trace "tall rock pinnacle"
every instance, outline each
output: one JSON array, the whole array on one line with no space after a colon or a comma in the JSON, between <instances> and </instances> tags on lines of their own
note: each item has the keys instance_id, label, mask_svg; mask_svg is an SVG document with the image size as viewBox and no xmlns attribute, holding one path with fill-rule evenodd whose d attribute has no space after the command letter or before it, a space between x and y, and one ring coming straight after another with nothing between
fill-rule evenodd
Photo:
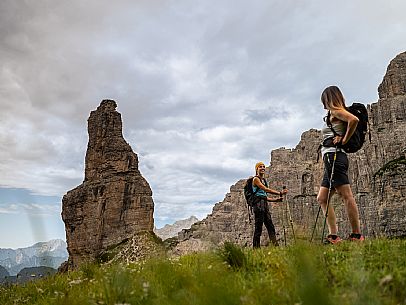
<instances>
[{"instance_id":1,"label":"tall rock pinnacle","mask_svg":"<svg viewBox=\"0 0 406 305\"><path fill-rule=\"evenodd\" d=\"M117 173L138 172L138 160L137 156L132 150L130 146L124 139L122 133L122 126L121 115L115 110L117 106L116 102L112 100L103 100L97 110L91 112L88 122L88 127L89 141L86 156L85 165L85 181L90 180L107 178L119 174Z\"/></svg>"},{"instance_id":2,"label":"tall rock pinnacle","mask_svg":"<svg viewBox=\"0 0 406 305\"><path fill-rule=\"evenodd\" d=\"M109 247L116 245L129 238L134 234L144 231L153 231L153 216L154 206L151 189L148 183L141 175L138 169L138 160L137 156L123 137L121 115L116 111L117 103L112 100L103 100L97 109L91 112L88 122L89 141L85 161L85 178L83 183L74 189L67 192L62 201L62 216L65 226L69 257L68 264L69 268L74 268L86 261L91 261Z\"/></svg>"}]
</instances>

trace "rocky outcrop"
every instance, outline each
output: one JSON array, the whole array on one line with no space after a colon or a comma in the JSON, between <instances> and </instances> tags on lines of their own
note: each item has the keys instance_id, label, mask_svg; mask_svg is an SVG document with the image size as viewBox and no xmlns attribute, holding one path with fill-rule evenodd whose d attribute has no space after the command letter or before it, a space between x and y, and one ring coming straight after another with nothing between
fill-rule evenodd
<instances>
[{"instance_id":1,"label":"rocky outcrop","mask_svg":"<svg viewBox=\"0 0 406 305\"><path fill-rule=\"evenodd\" d=\"M130 238L124 240L119 244L102 251L98 257L98 261L105 264L120 263L128 265L129 264L138 262L153 258L161 258L166 256L166 248L160 239L152 232L143 231L138 233L133 234Z\"/></svg>"},{"instance_id":2,"label":"rocky outcrop","mask_svg":"<svg viewBox=\"0 0 406 305\"><path fill-rule=\"evenodd\" d=\"M350 175L352 189L360 210L362 231L367 237L386 236L406 236L406 159L406 52L398 55L390 64L379 88L379 101L368 106L370 124L369 128L370 132L363 147L359 152L349 155L350 163ZM293 234L288 221L287 204L289 204L296 236L309 237L313 228L319 206L316 199L323 172L322 161L317 162L317 148L321 140L320 131L312 129L303 133L299 144L293 149L282 148L271 151L271 163L267 170L266 176L272 188L280 190L284 184L290 191L284 202L272 206L272 212L279 238L282 243L286 236L287 243L292 242ZM223 201L215 205L211 215L179 234L179 243L173 250L182 254L192 251L209 248L230 240L241 245L251 245L252 225L249 225L243 194L244 179L231 188ZM338 196L333 196L331 204L335 206L340 234L346 237L350 228L343 205ZM323 217L320 217L315 236L321 236L321 230Z\"/></svg>"},{"instance_id":3,"label":"rocky outcrop","mask_svg":"<svg viewBox=\"0 0 406 305\"><path fill-rule=\"evenodd\" d=\"M379 85L378 90L380 99L384 99L393 98L397 96L402 96L406 95L406 86L405 82L406 76L406 52L404 52L395 57L390 63L387 69L386 74L381 84Z\"/></svg>"},{"instance_id":4,"label":"rocky outcrop","mask_svg":"<svg viewBox=\"0 0 406 305\"><path fill-rule=\"evenodd\" d=\"M153 216L154 206L151 189L148 183L142 176L138 169L138 158L122 135L122 124L121 115L116 110L116 102L112 100L103 100L98 108L91 112L88 122L89 141L85 161L85 179L81 185L70 191L62 199L62 218L65 223L66 237L69 252L68 269L76 267L86 261L94 259L103 251L128 239L135 233L153 230Z\"/></svg>"}]
</instances>

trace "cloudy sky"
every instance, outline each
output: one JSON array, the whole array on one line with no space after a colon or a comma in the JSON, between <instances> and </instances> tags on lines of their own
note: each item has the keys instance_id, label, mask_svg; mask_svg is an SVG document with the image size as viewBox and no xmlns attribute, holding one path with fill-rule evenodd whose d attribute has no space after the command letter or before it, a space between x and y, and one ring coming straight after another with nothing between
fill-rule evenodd
<instances>
[{"instance_id":1,"label":"cloudy sky","mask_svg":"<svg viewBox=\"0 0 406 305\"><path fill-rule=\"evenodd\" d=\"M60 217L62 195L83 182L84 174L84 159L87 142L87 118L103 98L116 99L123 120L124 136L139 157L141 172L153 188L155 207L155 222L157 227L194 215L201 219L209 213L215 203L222 200L232 184L253 173L253 166L259 159L268 163L270 150L280 147L294 147L305 130L321 127L323 112L319 97L324 87L334 84L340 86L349 103L355 100L370 104L377 100L377 88L391 59L406 49L406 2L402 0L279 1L273 0L217 0L193 1L189 0L87 1L35 0L1 0L0 8L0 247L22 247L53 238L65 238L63 222Z\"/></svg>"}]
</instances>

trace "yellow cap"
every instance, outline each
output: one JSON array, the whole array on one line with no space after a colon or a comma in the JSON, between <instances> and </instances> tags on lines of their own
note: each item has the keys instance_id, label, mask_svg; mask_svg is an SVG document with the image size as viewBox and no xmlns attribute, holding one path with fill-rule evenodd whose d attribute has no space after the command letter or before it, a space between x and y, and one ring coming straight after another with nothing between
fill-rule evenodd
<instances>
[{"instance_id":1,"label":"yellow cap","mask_svg":"<svg viewBox=\"0 0 406 305\"><path fill-rule=\"evenodd\" d=\"M259 166L263 165L264 166L266 165L262 162L258 162L257 164L256 162L255 169L256 173L257 171L259 167Z\"/></svg>"}]
</instances>

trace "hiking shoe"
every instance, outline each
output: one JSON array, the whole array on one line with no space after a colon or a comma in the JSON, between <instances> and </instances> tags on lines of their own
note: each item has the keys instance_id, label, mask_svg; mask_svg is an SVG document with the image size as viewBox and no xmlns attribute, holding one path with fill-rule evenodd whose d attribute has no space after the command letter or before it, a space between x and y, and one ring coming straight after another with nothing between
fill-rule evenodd
<instances>
[{"instance_id":1,"label":"hiking shoe","mask_svg":"<svg viewBox=\"0 0 406 305\"><path fill-rule=\"evenodd\" d=\"M361 234L351 233L348 239L351 241L360 242L364 241L365 239L365 237Z\"/></svg>"},{"instance_id":2,"label":"hiking shoe","mask_svg":"<svg viewBox=\"0 0 406 305\"><path fill-rule=\"evenodd\" d=\"M329 234L326 238L325 243L328 244L337 244L341 242L342 240L339 236L331 234Z\"/></svg>"}]
</instances>

